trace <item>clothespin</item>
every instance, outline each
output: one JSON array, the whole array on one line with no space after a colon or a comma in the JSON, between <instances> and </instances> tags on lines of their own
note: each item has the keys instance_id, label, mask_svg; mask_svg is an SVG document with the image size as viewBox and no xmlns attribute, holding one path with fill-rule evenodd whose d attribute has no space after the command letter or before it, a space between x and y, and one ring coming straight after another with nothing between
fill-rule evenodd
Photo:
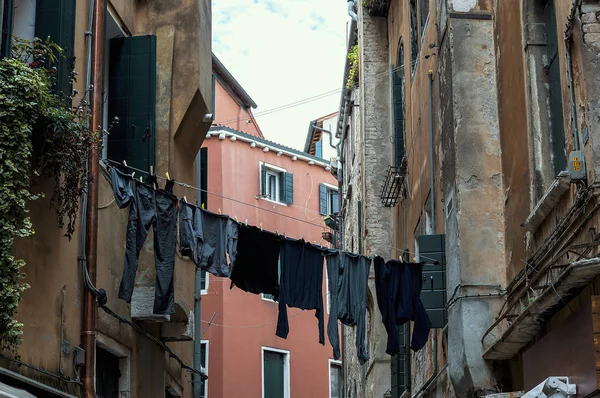
<instances>
[{"instance_id":1,"label":"clothespin","mask_svg":"<svg viewBox=\"0 0 600 398\"><path fill-rule=\"evenodd\" d=\"M154 175L153 167L151 164L150 169L150 175Z\"/></svg>"},{"instance_id":2,"label":"clothespin","mask_svg":"<svg viewBox=\"0 0 600 398\"><path fill-rule=\"evenodd\" d=\"M140 182L144 183L143 182L143 178L144 177L140 176Z\"/></svg>"},{"instance_id":3,"label":"clothespin","mask_svg":"<svg viewBox=\"0 0 600 398\"><path fill-rule=\"evenodd\" d=\"M123 160L123 165L126 167L128 167L126 160Z\"/></svg>"},{"instance_id":4,"label":"clothespin","mask_svg":"<svg viewBox=\"0 0 600 398\"><path fill-rule=\"evenodd\" d=\"M135 173L136 172L132 172L131 176L133 180Z\"/></svg>"},{"instance_id":5,"label":"clothespin","mask_svg":"<svg viewBox=\"0 0 600 398\"><path fill-rule=\"evenodd\" d=\"M204 211L205 207L205 205L206 204L202 203L201 207Z\"/></svg>"},{"instance_id":6,"label":"clothespin","mask_svg":"<svg viewBox=\"0 0 600 398\"><path fill-rule=\"evenodd\" d=\"M247 227L248 225L248 219L245 219L245 222L244 222Z\"/></svg>"},{"instance_id":7,"label":"clothespin","mask_svg":"<svg viewBox=\"0 0 600 398\"><path fill-rule=\"evenodd\" d=\"M239 221L236 215L235 214L234 219L238 224L239 222Z\"/></svg>"},{"instance_id":8,"label":"clothespin","mask_svg":"<svg viewBox=\"0 0 600 398\"><path fill-rule=\"evenodd\" d=\"M321 238L318 245L321 246L322 244L323 238Z\"/></svg>"},{"instance_id":9,"label":"clothespin","mask_svg":"<svg viewBox=\"0 0 600 398\"><path fill-rule=\"evenodd\" d=\"M275 232L277 236L278 235L279 235L277 228Z\"/></svg>"},{"instance_id":10,"label":"clothespin","mask_svg":"<svg viewBox=\"0 0 600 398\"><path fill-rule=\"evenodd\" d=\"M221 216L222 213L221 208L218 208L218 212Z\"/></svg>"},{"instance_id":11,"label":"clothespin","mask_svg":"<svg viewBox=\"0 0 600 398\"><path fill-rule=\"evenodd\" d=\"M169 174L168 170L165 174L167 179L167 180L171 180Z\"/></svg>"},{"instance_id":12,"label":"clothespin","mask_svg":"<svg viewBox=\"0 0 600 398\"><path fill-rule=\"evenodd\" d=\"M370 249L367 249L367 257L370 257Z\"/></svg>"},{"instance_id":13,"label":"clothespin","mask_svg":"<svg viewBox=\"0 0 600 398\"><path fill-rule=\"evenodd\" d=\"M260 230L263 231L263 225L264 224L260 223Z\"/></svg>"},{"instance_id":14,"label":"clothespin","mask_svg":"<svg viewBox=\"0 0 600 398\"><path fill-rule=\"evenodd\" d=\"M187 204L188 203L187 198L188 197L184 196L184 200Z\"/></svg>"}]
</instances>

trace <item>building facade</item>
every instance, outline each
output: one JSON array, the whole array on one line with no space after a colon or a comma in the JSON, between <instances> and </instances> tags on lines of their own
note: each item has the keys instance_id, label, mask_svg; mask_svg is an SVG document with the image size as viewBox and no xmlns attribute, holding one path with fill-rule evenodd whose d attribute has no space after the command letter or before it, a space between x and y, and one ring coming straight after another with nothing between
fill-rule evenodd
<instances>
[{"instance_id":1,"label":"building facade","mask_svg":"<svg viewBox=\"0 0 600 398\"><path fill-rule=\"evenodd\" d=\"M123 270L128 210L118 208L114 201L107 166L126 161L137 173L136 178L153 170L160 178L167 173L178 181L193 185L195 181L195 159L211 121L212 106L211 25L211 1L187 0L168 5L161 1L3 0L3 39L11 36L50 38L64 49L79 77L72 87L78 91L74 102L91 91L92 122L111 132L104 137L99 164L90 162L90 172L99 171L89 182L88 212L80 214L72 240L68 240L57 226L54 211L49 209L49 196L29 204L35 235L16 241L14 254L25 261L26 282L32 287L26 290L18 307L18 321L23 323L23 343L17 348L18 359L6 352L0 357L0 383L24 390L37 397L193 397L194 380L200 389L199 367L194 368L194 264L178 256L175 261L175 315L153 314L154 289L156 276L152 232L141 251L132 301L128 304L117 297ZM105 292L107 301L94 297L82 271L87 265L91 285ZM34 189L47 192L52 190L53 181L39 181ZM190 195L187 189L176 184L175 195ZM120 123L109 129L116 116ZM6 51L7 41L3 40L2 49ZM158 179L162 189L165 179Z\"/></svg>"},{"instance_id":2,"label":"building facade","mask_svg":"<svg viewBox=\"0 0 600 398\"><path fill-rule=\"evenodd\" d=\"M292 238L303 239L314 244L329 245L323 234L331 230L323 223L323 217L333 212L332 204L337 194L337 182L329 172L329 161L267 140L262 136L248 106L254 102L220 63L215 65L215 122L206 137L201 153L201 186L208 191L199 203L214 212L220 212L245 223ZM332 348L327 340L323 346L318 343L318 324L313 311L304 311L288 308L290 331L286 340L275 336L279 305L269 296L249 294L235 287L231 289L229 279L208 275L204 278L202 294L202 340L206 342L209 353L207 367L211 375L208 384L208 397L267 396L296 397L340 397L337 386L341 383L341 362L333 360ZM323 298L327 296L325 277L323 283Z\"/></svg>"},{"instance_id":3,"label":"building facade","mask_svg":"<svg viewBox=\"0 0 600 398\"><path fill-rule=\"evenodd\" d=\"M579 397L598 395L596 358L598 270L596 195L598 122L598 39L600 4L596 1L541 0L537 1L373 0L357 4L355 29L350 36L349 50L358 45L358 82L342 93L337 137L342 138L341 181L344 245L389 258L425 261L422 298L434 327L425 348L416 354L407 348L393 359L383 353L387 337L376 308L368 308L371 361L363 368L352 362L348 343L343 367L346 397L442 397L517 396L552 377L568 377ZM410 326L401 329L401 338L409 342ZM343 84L346 88L351 66L348 62Z\"/></svg>"}]
</instances>

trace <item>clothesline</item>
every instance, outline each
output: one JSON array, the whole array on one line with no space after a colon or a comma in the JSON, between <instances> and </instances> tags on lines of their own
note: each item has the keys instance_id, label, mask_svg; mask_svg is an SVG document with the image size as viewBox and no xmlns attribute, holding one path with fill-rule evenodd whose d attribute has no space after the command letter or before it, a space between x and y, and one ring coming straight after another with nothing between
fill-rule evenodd
<instances>
[{"instance_id":1,"label":"clothesline","mask_svg":"<svg viewBox=\"0 0 600 398\"><path fill-rule=\"evenodd\" d=\"M241 204L274 214L301 222L327 230L326 226L316 224L299 218L284 214L268 209L263 208L259 206L236 199L228 197L224 195L216 193L181 182L171 179L174 183L182 187L213 195ZM412 252L407 249L402 249L389 245L382 245L388 248L398 251L402 253L407 252L412 255L416 256L416 253ZM151 175L149 171L144 170L127 165L126 167L134 171ZM115 165L124 166L124 163L109 159L103 159L106 161ZM419 258L425 259L437 263L437 259L419 254ZM166 181L169 180L165 177L154 174L154 176L159 179ZM356 235L346 234L347 236L351 236L360 240L360 237ZM369 257L376 257L376 254L373 254Z\"/></svg>"},{"instance_id":2,"label":"clothesline","mask_svg":"<svg viewBox=\"0 0 600 398\"><path fill-rule=\"evenodd\" d=\"M213 322L202 320L200 321L203 323L208 324L212 326L227 328L245 329L248 328L256 328L268 326L277 324L277 321L274 321L262 324L254 325L224 325L216 324ZM288 319L291 318L298 316L305 312L301 310L293 314L288 316Z\"/></svg>"}]
</instances>

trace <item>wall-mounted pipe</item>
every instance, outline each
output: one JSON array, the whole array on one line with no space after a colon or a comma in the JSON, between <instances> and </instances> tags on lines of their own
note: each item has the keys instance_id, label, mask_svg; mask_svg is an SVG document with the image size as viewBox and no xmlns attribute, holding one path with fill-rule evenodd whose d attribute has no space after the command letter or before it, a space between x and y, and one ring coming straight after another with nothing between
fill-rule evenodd
<instances>
[{"instance_id":1,"label":"wall-mounted pipe","mask_svg":"<svg viewBox=\"0 0 600 398\"><path fill-rule=\"evenodd\" d=\"M574 150L579 152L580 148L580 143L579 132L577 122L577 114L575 100L575 95L573 73L573 69L571 53L572 47L571 45L572 41L572 37L566 37L566 45L567 75L569 87L570 110L571 124L573 136L574 144Z\"/></svg>"},{"instance_id":2,"label":"wall-mounted pipe","mask_svg":"<svg viewBox=\"0 0 600 398\"><path fill-rule=\"evenodd\" d=\"M348 0L348 14L349 14L353 21L357 21L358 17L355 11L355 0Z\"/></svg>"},{"instance_id":3,"label":"wall-mounted pipe","mask_svg":"<svg viewBox=\"0 0 600 398\"><path fill-rule=\"evenodd\" d=\"M89 151L88 167L89 173L89 179L87 195L86 234L86 265L91 285L95 285L96 280L97 258L98 214L98 194L100 162L99 146L93 143ZM103 103L102 94L103 60L104 22L105 0L96 0L93 5L94 15L91 44L91 80L93 87L91 91L91 104L92 108L91 123L92 132L102 124L102 111ZM97 307L96 298L93 291L87 287L84 294L82 346L85 351L85 360L83 378L85 398L96 398L94 374L96 334L96 315Z\"/></svg>"},{"instance_id":4,"label":"wall-mounted pipe","mask_svg":"<svg viewBox=\"0 0 600 398\"><path fill-rule=\"evenodd\" d=\"M435 170L434 147L433 118L433 72L431 69L429 72L429 135L430 143L429 147L430 173L430 197L432 230L435 235L436 229L436 215L435 188Z\"/></svg>"},{"instance_id":5,"label":"wall-mounted pipe","mask_svg":"<svg viewBox=\"0 0 600 398\"><path fill-rule=\"evenodd\" d=\"M310 123L312 128L320 131L329 135L329 143L330 147L337 150L339 149L338 146L334 145L333 144L333 135L331 131L324 129L315 125L314 121ZM338 152L338 156L339 158L339 154Z\"/></svg>"}]
</instances>

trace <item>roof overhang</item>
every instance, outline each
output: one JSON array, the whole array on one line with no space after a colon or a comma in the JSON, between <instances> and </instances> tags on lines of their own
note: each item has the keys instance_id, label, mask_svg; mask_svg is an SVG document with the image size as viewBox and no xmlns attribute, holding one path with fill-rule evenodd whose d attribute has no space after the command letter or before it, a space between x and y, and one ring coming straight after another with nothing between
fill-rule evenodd
<instances>
[{"instance_id":1,"label":"roof overhang","mask_svg":"<svg viewBox=\"0 0 600 398\"><path fill-rule=\"evenodd\" d=\"M506 360L510 359L526 348L529 344L540 332L548 319L563 307L574 296L600 275L600 256L571 263L553 281L549 282L543 291L517 316L504 332L492 342L489 346L485 347L483 357L489 360ZM501 328L500 323L495 329Z\"/></svg>"},{"instance_id":2,"label":"roof overhang","mask_svg":"<svg viewBox=\"0 0 600 398\"><path fill-rule=\"evenodd\" d=\"M233 76L227 69L221 61L213 53L212 58L212 65L213 71L222 81L226 83L246 108L251 108L256 109L257 105L254 101L244 89L241 85Z\"/></svg>"}]
</instances>

